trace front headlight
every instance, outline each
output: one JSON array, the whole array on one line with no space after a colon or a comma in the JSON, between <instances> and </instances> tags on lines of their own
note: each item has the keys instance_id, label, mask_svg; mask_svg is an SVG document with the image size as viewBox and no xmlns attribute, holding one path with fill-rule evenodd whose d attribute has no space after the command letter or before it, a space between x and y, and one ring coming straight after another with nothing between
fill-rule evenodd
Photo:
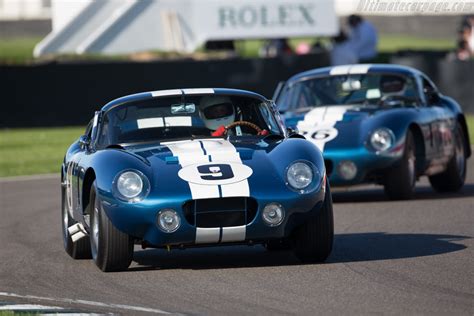
<instances>
[{"instance_id":1,"label":"front headlight","mask_svg":"<svg viewBox=\"0 0 474 316\"><path fill-rule=\"evenodd\" d=\"M306 188L312 183L314 174L312 169L310 165L305 162L299 161L294 163L290 165L287 171L287 180L289 185L293 188L297 190L301 190Z\"/></svg>"},{"instance_id":2,"label":"front headlight","mask_svg":"<svg viewBox=\"0 0 474 316\"><path fill-rule=\"evenodd\" d=\"M114 180L116 194L120 199L125 200L131 202L136 202L144 198L148 194L149 186L148 179L140 172L136 170L128 170L122 172L118 174L115 181Z\"/></svg>"},{"instance_id":3,"label":"front headlight","mask_svg":"<svg viewBox=\"0 0 474 316\"><path fill-rule=\"evenodd\" d=\"M390 129L386 128L379 128L372 133L370 137L370 143L373 149L377 151L384 151L388 149L393 145L394 141L394 135L392 131Z\"/></svg>"}]
</instances>

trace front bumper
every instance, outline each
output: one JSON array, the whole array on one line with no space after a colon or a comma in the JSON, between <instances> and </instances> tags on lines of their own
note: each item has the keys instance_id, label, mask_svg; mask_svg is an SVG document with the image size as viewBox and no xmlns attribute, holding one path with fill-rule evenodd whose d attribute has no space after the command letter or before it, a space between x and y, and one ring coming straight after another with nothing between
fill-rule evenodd
<instances>
[{"instance_id":1,"label":"front bumper","mask_svg":"<svg viewBox=\"0 0 474 316\"><path fill-rule=\"evenodd\" d=\"M136 238L140 239L153 246L160 247L171 245L180 246L186 246L203 244L215 244L231 242L259 242L271 239L287 237L293 230L319 211L324 200L325 192L318 187L318 190L304 194L289 191L279 194L255 196L251 197L258 203L255 214L249 223L244 225L223 227L197 227L187 219L184 208L187 201L181 197L169 198L150 197L139 203L130 204L118 201L111 196L105 195L101 197L103 209L115 227L121 231ZM166 208L175 210L181 218L181 226L174 233L165 233L158 228L157 219L159 211ZM267 204L278 202L285 210L285 216L283 221L280 225L273 227L266 225L262 218L262 211Z\"/></svg>"},{"instance_id":2,"label":"front bumper","mask_svg":"<svg viewBox=\"0 0 474 316\"><path fill-rule=\"evenodd\" d=\"M323 154L331 186L345 186L358 184L370 181L369 175L371 175L375 172L382 172L399 162L403 152L403 147L401 146L388 153L378 153L371 151L364 147L349 149L326 149ZM357 166L357 171L355 177L351 179L346 179L342 176L339 168L342 162L351 161Z\"/></svg>"}]
</instances>

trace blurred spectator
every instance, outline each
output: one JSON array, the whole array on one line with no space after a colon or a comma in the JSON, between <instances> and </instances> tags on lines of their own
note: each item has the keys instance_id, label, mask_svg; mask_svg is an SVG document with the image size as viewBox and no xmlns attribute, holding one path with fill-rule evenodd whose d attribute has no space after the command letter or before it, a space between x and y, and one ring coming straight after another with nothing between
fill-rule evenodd
<instances>
[{"instance_id":1,"label":"blurred spectator","mask_svg":"<svg viewBox=\"0 0 474 316\"><path fill-rule=\"evenodd\" d=\"M377 55L377 45L378 39L377 32L374 26L369 22L365 20L361 17L357 15L350 15L348 19L348 23L350 27L351 32L349 41L357 55L360 62L366 62L376 57Z\"/></svg>"},{"instance_id":2,"label":"blurred spectator","mask_svg":"<svg viewBox=\"0 0 474 316\"><path fill-rule=\"evenodd\" d=\"M283 38L279 38L281 39L272 39L267 42L261 49L259 53L260 57L274 57L284 55L288 55L293 54L293 50L292 49L289 45L287 39Z\"/></svg>"},{"instance_id":3,"label":"blurred spectator","mask_svg":"<svg viewBox=\"0 0 474 316\"><path fill-rule=\"evenodd\" d=\"M318 39L312 46L311 48L311 52L314 53L327 52L328 50L326 46L322 44L321 40Z\"/></svg>"},{"instance_id":4,"label":"blurred spectator","mask_svg":"<svg viewBox=\"0 0 474 316\"><path fill-rule=\"evenodd\" d=\"M301 42L296 46L295 53L299 55L303 55L308 54L311 52L311 45L306 42Z\"/></svg>"},{"instance_id":5,"label":"blurred spectator","mask_svg":"<svg viewBox=\"0 0 474 316\"><path fill-rule=\"evenodd\" d=\"M341 31L338 36L332 38L333 45L330 54L331 64L332 66L350 64L354 64L358 63L358 59L357 54L353 46L343 31Z\"/></svg>"},{"instance_id":6,"label":"blurred spectator","mask_svg":"<svg viewBox=\"0 0 474 316\"><path fill-rule=\"evenodd\" d=\"M456 51L448 56L448 58L452 59L465 60L469 60L474 54L474 16L467 16L462 19L461 25L458 31L457 44Z\"/></svg>"},{"instance_id":7,"label":"blurred spectator","mask_svg":"<svg viewBox=\"0 0 474 316\"><path fill-rule=\"evenodd\" d=\"M471 36L468 42L470 46L472 56L473 54L474 56L474 15L472 15L468 17L468 20L471 27Z\"/></svg>"},{"instance_id":8,"label":"blurred spectator","mask_svg":"<svg viewBox=\"0 0 474 316\"><path fill-rule=\"evenodd\" d=\"M461 60L469 60L471 57L471 51L468 42L465 40L461 40L458 42L458 46L456 52L456 59Z\"/></svg>"},{"instance_id":9,"label":"blurred spectator","mask_svg":"<svg viewBox=\"0 0 474 316\"><path fill-rule=\"evenodd\" d=\"M462 30L461 40L465 40L468 44L471 55L474 55L474 15L472 16L468 16L464 18L462 24L461 28Z\"/></svg>"}]
</instances>

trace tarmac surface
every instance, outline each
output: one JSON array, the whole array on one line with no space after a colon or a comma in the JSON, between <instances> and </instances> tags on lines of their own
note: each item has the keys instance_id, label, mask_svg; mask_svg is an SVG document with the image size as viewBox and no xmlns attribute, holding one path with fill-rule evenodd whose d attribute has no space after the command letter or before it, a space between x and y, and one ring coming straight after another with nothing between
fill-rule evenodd
<instances>
[{"instance_id":1,"label":"tarmac surface","mask_svg":"<svg viewBox=\"0 0 474 316\"><path fill-rule=\"evenodd\" d=\"M335 242L333 251L326 264L302 264L289 252L268 252L261 246L220 247L170 251L135 248L134 261L128 272L104 273L99 271L91 260L72 260L63 249L61 231L59 179L51 176L0 180L0 306L44 306L50 309L62 307L66 313L162 314L167 313L218 315L227 314L391 314L439 314L474 315L474 159L470 158L468 167L469 173L464 190L455 194L440 194L433 192L425 178L418 182L415 199L408 201L387 201L380 186L368 186L333 191L335 219Z\"/></svg>"}]
</instances>

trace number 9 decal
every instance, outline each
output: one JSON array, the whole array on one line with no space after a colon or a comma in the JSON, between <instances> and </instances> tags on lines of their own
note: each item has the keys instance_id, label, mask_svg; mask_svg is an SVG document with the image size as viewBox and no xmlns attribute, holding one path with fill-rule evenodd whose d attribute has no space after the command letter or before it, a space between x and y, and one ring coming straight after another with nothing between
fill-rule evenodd
<instances>
[{"instance_id":1,"label":"number 9 decal","mask_svg":"<svg viewBox=\"0 0 474 316\"><path fill-rule=\"evenodd\" d=\"M179 177L184 180L191 183L207 185L221 185L239 182L246 179L251 176L253 172L252 169L245 165L240 163L211 163L207 164L186 166L177 173Z\"/></svg>"},{"instance_id":2,"label":"number 9 decal","mask_svg":"<svg viewBox=\"0 0 474 316\"><path fill-rule=\"evenodd\" d=\"M212 165L206 165L198 166L197 168L198 172L203 175L201 175L201 179L206 180L223 180L230 179L234 177L234 174L230 165L228 164L214 164Z\"/></svg>"}]
</instances>

